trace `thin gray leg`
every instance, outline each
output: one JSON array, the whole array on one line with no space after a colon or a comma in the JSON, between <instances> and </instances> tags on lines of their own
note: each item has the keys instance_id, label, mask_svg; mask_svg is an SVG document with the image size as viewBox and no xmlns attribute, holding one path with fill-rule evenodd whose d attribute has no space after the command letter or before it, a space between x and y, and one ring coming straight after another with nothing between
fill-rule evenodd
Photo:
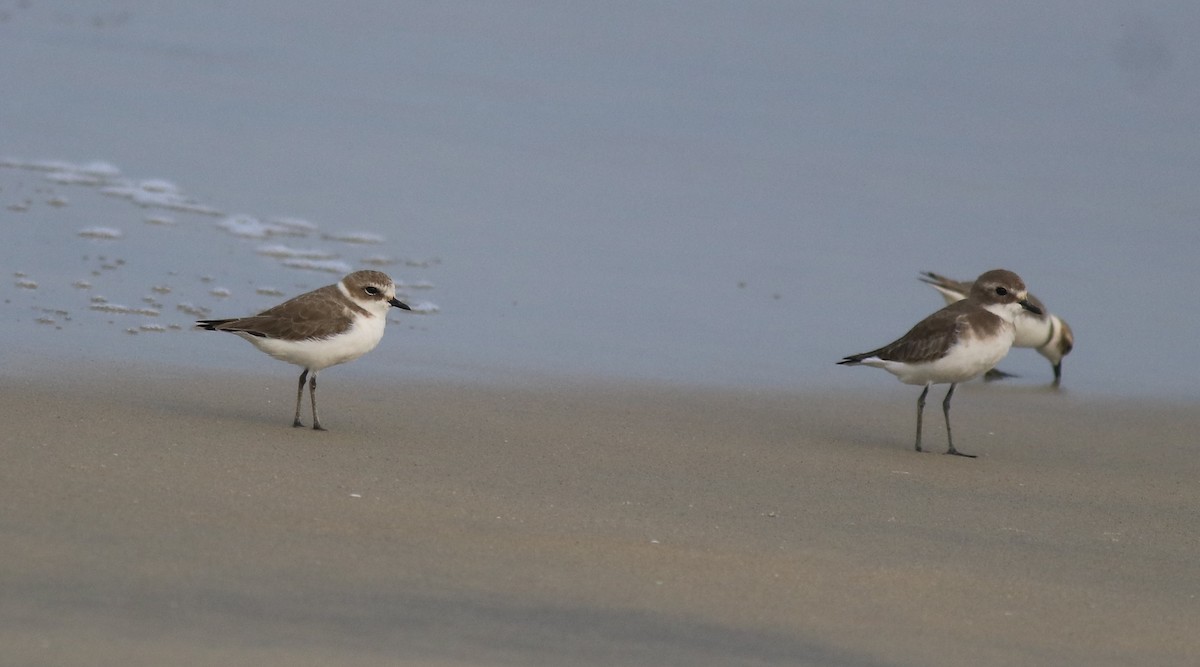
<instances>
[{"instance_id":1,"label":"thin gray leg","mask_svg":"<svg viewBox=\"0 0 1200 667\"><path fill-rule=\"evenodd\" d=\"M312 405L313 421L313 430L327 430L320 424L317 413L316 390L317 392L317 372L313 371L310 380L310 396Z\"/></svg>"},{"instance_id":2,"label":"thin gray leg","mask_svg":"<svg viewBox=\"0 0 1200 667\"><path fill-rule=\"evenodd\" d=\"M952 382L943 402L943 408L946 425L948 444L949 445L946 454L960 456L970 458L975 458L975 455L962 453L955 449L952 441L949 415L950 403L956 384Z\"/></svg>"},{"instance_id":3,"label":"thin gray leg","mask_svg":"<svg viewBox=\"0 0 1200 667\"><path fill-rule=\"evenodd\" d=\"M307 378L308 370L304 369L300 375L299 379L293 427L303 427L300 417L301 404L303 391Z\"/></svg>"},{"instance_id":4,"label":"thin gray leg","mask_svg":"<svg viewBox=\"0 0 1200 667\"><path fill-rule=\"evenodd\" d=\"M922 451L921 443L922 421L923 409L925 405L925 400L930 386L926 384L919 398L917 404L918 409L917 413L916 436L915 449L918 453Z\"/></svg>"}]
</instances>

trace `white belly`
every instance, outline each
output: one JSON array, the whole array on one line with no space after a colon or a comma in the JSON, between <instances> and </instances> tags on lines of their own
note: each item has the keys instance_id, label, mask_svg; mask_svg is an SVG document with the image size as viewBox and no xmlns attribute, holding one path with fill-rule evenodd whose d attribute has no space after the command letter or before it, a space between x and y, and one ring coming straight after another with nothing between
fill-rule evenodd
<instances>
[{"instance_id":1,"label":"white belly","mask_svg":"<svg viewBox=\"0 0 1200 667\"><path fill-rule=\"evenodd\" d=\"M1012 328L1006 326L998 336L983 339L972 338L961 341L946 356L934 361L915 364L871 358L861 363L885 369L896 376L902 383L920 385L964 382L979 376L996 365L1008 352L1012 346L1013 336Z\"/></svg>"},{"instance_id":2,"label":"white belly","mask_svg":"<svg viewBox=\"0 0 1200 667\"><path fill-rule=\"evenodd\" d=\"M386 318L381 316L357 317L353 326L344 333L329 338L292 341L257 337L246 335L241 336L264 352L277 359L315 371L356 359L376 347L381 340L386 322Z\"/></svg>"}]
</instances>

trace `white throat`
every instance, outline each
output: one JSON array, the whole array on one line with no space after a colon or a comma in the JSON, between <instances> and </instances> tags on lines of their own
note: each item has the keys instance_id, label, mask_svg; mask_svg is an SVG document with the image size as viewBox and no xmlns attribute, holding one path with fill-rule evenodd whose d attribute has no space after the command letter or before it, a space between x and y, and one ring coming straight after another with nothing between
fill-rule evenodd
<instances>
[{"instance_id":1,"label":"white throat","mask_svg":"<svg viewBox=\"0 0 1200 667\"><path fill-rule=\"evenodd\" d=\"M989 304L982 307L991 312L1010 324L1014 323L1017 316L1024 308L1019 303L996 304Z\"/></svg>"}]
</instances>

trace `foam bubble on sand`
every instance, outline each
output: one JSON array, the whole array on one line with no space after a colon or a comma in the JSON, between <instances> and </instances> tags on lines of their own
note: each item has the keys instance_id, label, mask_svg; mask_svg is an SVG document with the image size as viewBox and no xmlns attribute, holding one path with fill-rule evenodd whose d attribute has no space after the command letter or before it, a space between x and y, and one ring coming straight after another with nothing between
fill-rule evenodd
<instances>
[{"instance_id":1,"label":"foam bubble on sand","mask_svg":"<svg viewBox=\"0 0 1200 667\"><path fill-rule=\"evenodd\" d=\"M71 175L87 176L101 180L114 178L120 175L119 169L110 163L102 161L97 161L81 164L77 164L61 160L38 160L30 161L7 156L0 158L0 167L5 167Z\"/></svg>"},{"instance_id":2,"label":"foam bubble on sand","mask_svg":"<svg viewBox=\"0 0 1200 667\"><path fill-rule=\"evenodd\" d=\"M434 285L430 281L422 279L411 283L398 280L395 283L398 289L409 289L416 290L433 289Z\"/></svg>"},{"instance_id":3,"label":"foam bubble on sand","mask_svg":"<svg viewBox=\"0 0 1200 667\"><path fill-rule=\"evenodd\" d=\"M118 239L125 235L121 230L113 227L86 227L79 230L79 235L86 239L101 239L111 241Z\"/></svg>"},{"instance_id":4,"label":"foam bubble on sand","mask_svg":"<svg viewBox=\"0 0 1200 667\"><path fill-rule=\"evenodd\" d=\"M106 178L115 178L120 176L120 172L119 168L112 164L104 161L94 161L75 166L75 171L81 173L105 177Z\"/></svg>"},{"instance_id":5,"label":"foam bubble on sand","mask_svg":"<svg viewBox=\"0 0 1200 667\"><path fill-rule=\"evenodd\" d=\"M256 293L262 295L275 297L282 296L285 294L280 290L273 287L260 287L256 289Z\"/></svg>"},{"instance_id":6,"label":"foam bubble on sand","mask_svg":"<svg viewBox=\"0 0 1200 667\"><path fill-rule=\"evenodd\" d=\"M204 307L194 305L188 302L181 302L175 307L181 312L196 317L205 317L211 314L211 309Z\"/></svg>"},{"instance_id":7,"label":"foam bubble on sand","mask_svg":"<svg viewBox=\"0 0 1200 667\"><path fill-rule=\"evenodd\" d=\"M256 253L266 256L278 258L324 259L331 259L337 257L337 253L314 249L299 249L280 244L273 244L261 246L256 249Z\"/></svg>"},{"instance_id":8,"label":"foam bubble on sand","mask_svg":"<svg viewBox=\"0 0 1200 667\"><path fill-rule=\"evenodd\" d=\"M159 316L160 311L150 308L138 308L104 302L105 303L93 303L89 309L102 312L122 314L135 314L147 316Z\"/></svg>"},{"instance_id":9,"label":"foam bubble on sand","mask_svg":"<svg viewBox=\"0 0 1200 667\"><path fill-rule=\"evenodd\" d=\"M123 234L121 230L108 227L100 227L98 226L85 228L79 231L78 235L82 237L96 239L113 240L122 238Z\"/></svg>"},{"instance_id":10,"label":"foam bubble on sand","mask_svg":"<svg viewBox=\"0 0 1200 667\"><path fill-rule=\"evenodd\" d=\"M180 194L180 190L177 185L169 181L162 179L148 179L140 182L138 185L141 189L147 192L158 193L165 193Z\"/></svg>"},{"instance_id":11,"label":"foam bubble on sand","mask_svg":"<svg viewBox=\"0 0 1200 667\"><path fill-rule=\"evenodd\" d=\"M238 214L226 218L217 224L218 227L231 234L240 238L257 239L263 239L273 236L297 236L302 234L292 228L272 222L265 222L253 216L242 214Z\"/></svg>"},{"instance_id":12,"label":"foam bubble on sand","mask_svg":"<svg viewBox=\"0 0 1200 667\"><path fill-rule=\"evenodd\" d=\"M268 218L268 222L292 230L297 235L304 236L314 232L318 229L317 225L307 220L295 217L279 216Z\"/></svg>"},{"instance_id":13,"label":"foam bubble on sand","mask_svg":"<svg viewBox=\"0 0 1200 667\"><path fill-rule=\"evenodd\" d=\"M92 283L89 281L80 279L73 282L72 286L78 289L89 289L92 287Z\"/></svg>"},{"instance_id":14,"label":"foam bubble on sand","mask_svg":"<svg viewBox=\"0 0 1200 667\"><path fill-rule=\"evenodd\" d=\"M413 268L428 268L440 264L442 260L434 258L436 259L427 259L423 260L409 259L404 259L404 265Z\"/></svg>"},{"instance_id":15,"label":"foam bubble on sand","mask_svg":"<svg viewBox=\"0 0 1200 667\"><path fill-rule=\"evenodd\" d=\"M235 236L243 238L255 238L259 239L266 238L269 234L267 226L256 218L246 215L234 215L224 219L217 224L217 227Z\"/></svg>"},{"instance_id":16,"label":"foam bubble on sand","mask_svg":"<svg viewBox=\"0 0 1200 667\"><path fill-rule=\"evenodd\" d=\"M38 312L43 313L33 320L38 324L53 326L61 331L62 327L59 323L59 320L70 322L71 318L69 312L63 309L49 308L38 308Z\"/></svg>"},{"instance_id":17,"label":"foam bubble on sand","mask_svg":"<svg viewBox=\"0 0 1200 667\"><path fill-rule=\"evenodd\" d=\"M365 265L383 267L393 265L397 261L387 256L379 255L374 256L365 257L361 259L361 263Z\"/></svg>"},{"instance_id":18,"label":"foam bubble on sand","mask_svg":"<svg viewBox=\"0 0 1200 667\"><path fill-rule=\"evenodd\" d=\"M159 208L206 215L217 216L222 214L219 210L199 203L185 196L170 182L159 179L151 179L136 183L126 180L119 180L108 186L100 189L101 193L109 196L127 199L140 207Z\"/></svg>"},{"instance_id":19,"label":"foam bubble on sand","mask_svg":"<svg viewBox=\"0 0 1200 667\"><path fill-rule=\"evenodd\" d=\"M66 185L98 186L106 182L105 178L101 176L73 171L52 171L44 176L45 179L57 184Z\"/></svg>"},{"instance_id":20,"label":"foam bubble on sand","mask_svg":"<svg viewBox=\"0 0 1200 667\"><path fill-rule=\"evenodd\" d=\"M20 168L37 171L45 171L49 172L58 171L74 171L75 165L66 161L45 159L47 160L21 161L14 165Z\"/></svg>"},{"instance_id":21,"label":"foam bubble on sand","mask_svg":"<svg viewBox=\"0 0 1200 667\"><path fill-rule=\"evenodd\" d=\"M434 303L427 301L406 301L413 313L429 315L440 312L440 307Z\"/></svg>"},{"instance_id":22,"label":"foam bubble on sand","mask_svg":"<svg viewBox=\"0 0 1200 667\"><path fill-rule=\"evenodd\" d=\"M39 285L36 281L28 278L22 277L17 280L16 284L17 288L34 290L38 289Z\"/></svg>"},{"instance_id":23,"label":"foam bubble on sand","mask_svg":"<svg viewBox=\"0 0 1200 667\"><path fill-rule=\"evenodd\" d=\"M323 234L322 238L346 243L363 244L380 244L385 242L384 237L368 232L348 232L332 234L330 233Z\"/></svg>"},{"instance_id":24,"label":"foam bubble on sand","mask_svg":"<svg viewBox=\"0 0 1200 667\"><path fill-rule=\"evenodd\" d=\"M222 287L218 287L213 289L209 292L212 296L220 298L228 298L232 294L230 290Z\"/></svg>"},{"instance_id":25,"label":"foam bubble on sand","mask_svg":"<svg viewBox=\"0 0 1200 667\"><path fill-rule=\"evenodd\" d=\"M144 220L145 223L150 225L167 226L171 226L176 224L176 222L172 217L166 216L147 216Z\"/></svg>"},{"instance_id":26,"label":"foam bubble on sand","mask_svg":"<svg viewBox=\"0 0 1200 667\"><path fill-rule=\"evenodd\" d=\"M335 260L318 260L294 258L292 259L283 259L282 264L290 268L319 271L343 275L351 272L351 267L344 262Z\"/></svg>"}]
</instances>

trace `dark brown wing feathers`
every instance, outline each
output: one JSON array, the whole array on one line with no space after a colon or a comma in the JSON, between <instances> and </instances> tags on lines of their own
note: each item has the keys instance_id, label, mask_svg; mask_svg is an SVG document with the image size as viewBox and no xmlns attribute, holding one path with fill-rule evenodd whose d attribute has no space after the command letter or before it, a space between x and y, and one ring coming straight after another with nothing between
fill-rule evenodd
<instances>
[{"instance_id":1,"label":"dark brown wing feathers","mask_svg":"<svg viewBox=\"0 0 1200 667\"><path fill-rule=\"evenodd\" d=\"M336 285L330 285L296 297L253 316L243 318L199 321L198 325L207 330L247 333L254 336L295 340L317 338L322 330L327 331L330 326L329 309L331 305L341 305L341 311L337 316L335 331L341 332L350 326L354 311L366 312L341 294Z\"/></svg>"},{"instance_id":2,"label":"dark brown wing feathers","mask_svg":"<svg viewBox=\"0 0 1200 667\"><path fill-rule=\"evenodd\" d=\"M975 305L964 300L949 305L925 318L909 330L904 336L878 349L846 357L841 363L856 363L871 357L876 357L884 360L916 363L936 360L942 356L960 337L968 315L978 312ZM992 315L986 311L981 312Z\"/></svg>"}]
</instances>

